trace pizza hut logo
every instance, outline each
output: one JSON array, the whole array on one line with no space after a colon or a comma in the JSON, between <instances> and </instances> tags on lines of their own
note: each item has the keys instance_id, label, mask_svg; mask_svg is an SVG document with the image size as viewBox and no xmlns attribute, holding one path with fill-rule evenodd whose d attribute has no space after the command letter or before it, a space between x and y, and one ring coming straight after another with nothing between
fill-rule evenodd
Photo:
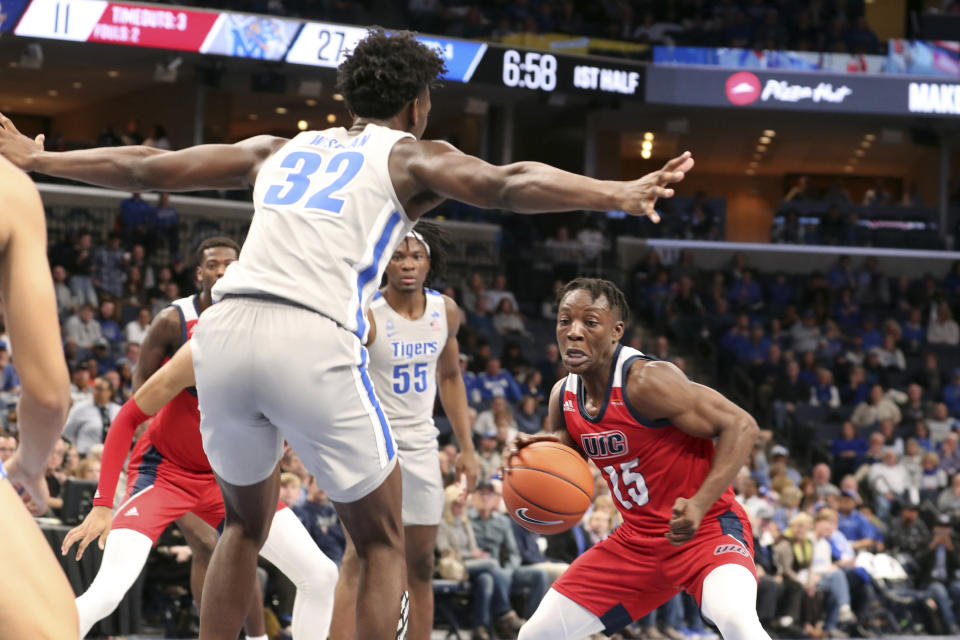
<instances>
[{"instance_id":1,"label":"pizza hut logo","mask_svg":"<svg viewBox=\"0 0 960 640\"><path fill-rule=\"evenodd\" d=\"M749 553L740 544L724 544L716 547L713 555L720 555L728 553L737 553L745 557L749 557Z\"/></svg>"},{"instance_id":2,"label":"pizza hut logo","mask_svg":"<svg viewBox=\"0 0 960 640\"><path fill-rule=\"evenodd\" d=\"M725 87L726 95L728 99L732 104L740 106L749 104L756 101L759 97L761 92L761 84L757 76L749 72L740 72L732 74L727 80Z\"/></svg>"}]
</instances>

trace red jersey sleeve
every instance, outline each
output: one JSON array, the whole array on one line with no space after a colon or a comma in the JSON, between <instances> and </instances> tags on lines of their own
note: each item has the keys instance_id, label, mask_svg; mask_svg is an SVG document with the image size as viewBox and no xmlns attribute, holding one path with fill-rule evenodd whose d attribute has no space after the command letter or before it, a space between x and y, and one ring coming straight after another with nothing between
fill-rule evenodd
<instances>
[{"instance_id":1,"label":"red jersey sleeve","mask_svg":"<svg viewBox=\"0 0 960 640\"><path fill-rule=\"evenodd\" d=\"M139 408L134 399L130 398L123 406L111 424L104 445L104 449L101 464L101 471L97 491L93 501L93 506L102 506L113 507L114 495L124 461L129 453L136 428L143 422L150 417Z\"/></svg>"}]
</instances>

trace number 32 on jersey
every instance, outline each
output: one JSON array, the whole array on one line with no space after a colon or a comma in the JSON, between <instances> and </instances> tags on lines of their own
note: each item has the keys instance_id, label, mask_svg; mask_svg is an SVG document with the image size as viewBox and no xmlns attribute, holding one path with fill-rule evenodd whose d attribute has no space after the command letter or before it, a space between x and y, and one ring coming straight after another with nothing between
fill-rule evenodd
<instances>
[{"instance_id":1,"label":"number 32 on jersey","mask_svg":"<svg viewBox=\"0 0 960 640\"><path fill-rule=\"evenodd\" d=\"M281 168L293 170L287 174L285 183L271 185L266 191L263 201L264 205L290 206L321 211L339 216L345 201L334 194L343 189L357 176L364 163L364 155L356 151L346 151L334 155L326 166L323 178L312 178L320 169L324 159L323 155L314 152L294 151L285 156L280 164ZM308 194L311 186L320 188Z\"/></svg>"}]
</instances>

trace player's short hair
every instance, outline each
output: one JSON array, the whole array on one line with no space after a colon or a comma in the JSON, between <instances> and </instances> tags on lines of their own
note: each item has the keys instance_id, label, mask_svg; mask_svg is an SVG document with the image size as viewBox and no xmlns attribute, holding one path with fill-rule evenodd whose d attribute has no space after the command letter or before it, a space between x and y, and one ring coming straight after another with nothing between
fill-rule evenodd
<instances>
[{"instance_id":1,"label":"player's short hair","mask_svg":"<svg viewBox=\"0 0 960 640\"><path fill-rule=\"evenodd\" d=\"M240 250L240 246L234 239L224 236L215 236L203 240L198 247L195 256L195 263L198 267L202 264L205 251L212 248L221 247L227 247L233 249L239 256Z\"/></svg>"},{"instance_id":2,"label":"player's short hair","mask_svg":"<svg viewBox=\"0 0 960 640\"><path fill-rule=\"evenodd\" d=\"M381 27L373 27L363 40L359 42L338 68L337 91L343 95L347 106L352 113L360 117L384 119L397 115L407 103L419 96L426 89L437 85L439 76L446 71L444 59L437 50L419 42L411 31L396 31L388 35Z\"/></svg>"},{"instance_id":3,"label":"player's short hair","mask_svg":"<svg viewBox=\"0 0 960 640\"><path fill-rule=\"evenodd\" d=\"M604 279L579 277L569 282L559 291L556 301L558 306L569 293L579 290L587 291L591 296L591 300L595 301L601 297L605 297L611 309L619 320L625 322L629 320L630 313L629 306L623 293L613 282Z\"/></svg>"}]
</instances>

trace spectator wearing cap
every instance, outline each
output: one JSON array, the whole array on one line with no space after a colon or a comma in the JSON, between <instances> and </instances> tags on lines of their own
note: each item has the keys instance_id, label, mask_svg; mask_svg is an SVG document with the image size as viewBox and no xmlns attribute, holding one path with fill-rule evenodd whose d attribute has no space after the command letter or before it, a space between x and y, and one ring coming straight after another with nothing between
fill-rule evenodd
<instances>
[{"instance_id":1,"label":"spectator wearing cap","mask_svg":"<svg viewBox=\"0 0 960 640\"><path fill-rule=\"evenodd\" d=\"M868 474L868 479L875 493L874 507L877 515L881 520L887 519L893 510L906 500L909 486L909 478L906 468L900 463L898 455L893 449L886 449L882 455L882 462L873 464L870 468Z\"/></svg>"},{"instance_id":2,"label":"spectator wearing cap","mask_svg":"<svg viewBox=\"0 0 960 640\"><path fill-rule=\"evenodd\" d=\"M960 568L960 542L952 531L950 515L940 514L934 523L932 535L916 556L918 568L917 581L921 588L922 598L931 598L935 601L943 623L950 635L960 635L960 627L957 623L952 600L960 594L960 579L955 578Z\"/></svg>"},{"instance_id":3,"label":"spectator wearing cap","mask_svg":"<svg viewBox=\"0 0 960 640\"><path fill-rule=\"evenodd\" d=\"M882 551L883 547L882 537L869 520L856 508L860 502L859 496L855 492L848 490L842 492L839 498L837 527L850 543L855 551L865 550L870 551Z\"/></svg>"},{"instance_id":4,"label":"spectator wearing cap","mask_svg":"<svg viewBox=\"0 0 960 640\"><path fill-rule=\"evenodd\" d=\"M95 381L93 387L93 402L76 404L70 409L63 431L63 437L68 441L76 446L81 456L85 456L93 445L103 443L110 425L120 410L120 406L110 400L115 392L109 380L103 377L98 377Z\"/></svg>"},{"instance_id":5,"label":"spectator wearing cap","mask_svg":"<svg viewBox=\"0 0 960 640\"><path fill-rule=\"evenodd\" d=\"M502 459L497 438L497 432L495 428L481 434L478 455L480 465L481 477L486 480L492 478L498 474L501 465Z\"/></svg>"},{"instance_id":6,"label":"spectator wearing cap","mask_svg":"<svg viewBox=\"0 0 960 640\"><path fill-rule=\"evenodd\" d=\"M92 352L93 358L97 364L97 376L104 376L108 371L114 371L116 367L116 361L111 353L110 344L105 337L101 337L94 342Z\"/></svg>"},{"instance_id":7,"label":"spectator wearing cap","mask_svg":"<svg viewBox=\"0 0 960 640\"><path fill-rule=\"evenodd\" d=\"M485 401L490 401L495 397L505 397L510 403L517 403L523 396L519 385L509 371L501 369L499 358L490 358L487 363L486 370L478 376L478 385Z\"/></svg>"},{"instance_id":8,"label":"spectator wearing cap","mask_svg":"<svg viewBox=\"0 0 960 640\"><path fill-rule=\"evenodd\" d=\"M930 532L923 520L919 518L919 504L911 501L904 504L899 517L891 522L886 538L887 544L890 550L896 553L902 553L915 558L930 541Z\"/></svg>"},{"instance_id":9,"label":"spectator wearing cap","mask_svg":"<svg viewBox=\"0 0 960 640\"><path fill-rule=\"evenodd\" d=\"M80 309L79 313L75 314L68 319L64 327L64 335L65 339L73 341L80 349L85 350L91 349L95 340L102 337L101 328L94 316L94 306L86 302Z\"/></svg>"},{"instance_id":10,"label":"spectator wearing cap","mask_svg":"<svg viewBox=\"0 0 960 640\"><path fill-rule=\"evenodd\" d=\"M789 463L789 450L784 446L780 444L776 444L771 448L770 453L771 462L775 464L782 464L784 468L784 472L787 477L795 486L799 486L802 480L802 475L794 468Z\"/></svg>"},{"instance_id":11,"label":"spectator wearing cap","mask_svg":"<svg viewBox=\"0 0 960 640\"><path fill-rule=\"evenodd\" d=\"M528 585L531 589L530 596L527 601L527 609L533 611L547 591L546 576L541 570L521 566L521 557L509 518L499 511L500 497L495 491L493 485L487 482L480 482L473 496L473 509L468 516L472 527L477 546L487 553L489 557L499 562L500 567L510 575L510 591L514 594ZM493 612L499 616L496 630L499 636L513 637L524 621L511 609L506 612Z\"/></svg>"},{"instance_id":12,"label":"spectator wearing cap","mask_svg":"<svg viewBox=\"0 0 960 640\"><path fill-rule=\"evenodd\" d=\"M851 417L851 422L858 428L876 425L885 420L890 420L895 424L899 424L901 417L900 411L896 404L885 396L883 386L876 384L871 387L870 394L867 400L857 405Z\"/></svg>"}]
</instances>

